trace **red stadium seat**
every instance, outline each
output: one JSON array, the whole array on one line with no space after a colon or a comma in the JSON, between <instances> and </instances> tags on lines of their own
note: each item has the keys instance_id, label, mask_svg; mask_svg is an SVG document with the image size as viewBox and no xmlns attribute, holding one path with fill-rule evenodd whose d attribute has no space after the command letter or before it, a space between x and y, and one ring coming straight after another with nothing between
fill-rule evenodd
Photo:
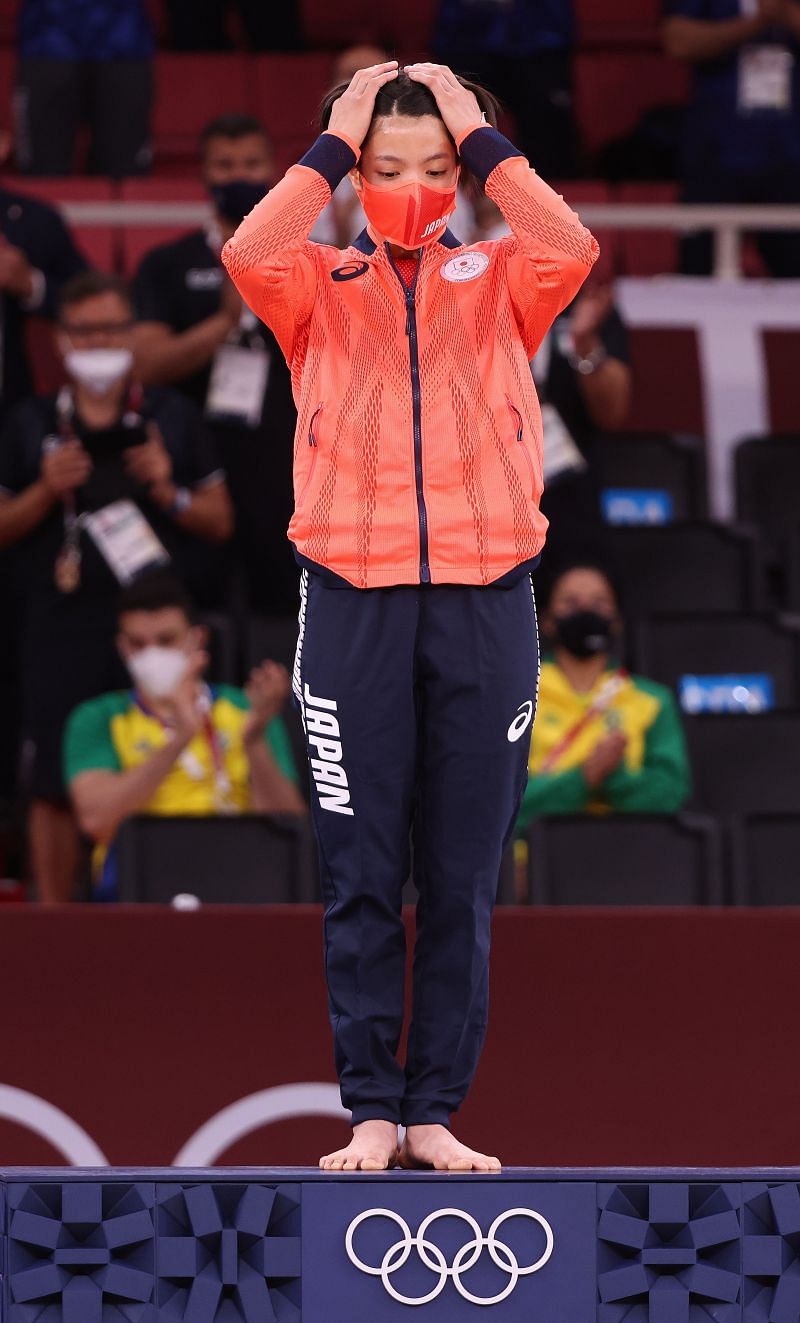
<instances>
[{"instance_id":1,"label":"red stadium seat","mask_svg":"<svg viewBox=\"0 0 800 1323\"><path fill-rule=\"evenodd\" d=\"M174 178L128 179L121 184L121 199L128 202L208 202L208 196L200 179L181 176ZM195 221L181 224L137 226L127 225L122 227L120 234L123 272L127 278L132 278L141 260L148 251L157 245L168 242L197 227Z\"/></svg>"},{"instance_id":2,"label":"red stadium seat","mask_svg":"<svg viewBox=\"0 0 800 1323\"><path fill-rule=\"evenodd\" d=\"M618 238L622 275L652 275L676 272L679 268L679 241L675 231L666 230L619 230ZM621 184L617 190L616 200L621 203L674 204L679 200L679 186L673 182L657 182Z\"/></svg>"},{"instance_id":3,"label":"red stadium seat","mask_svg":"<svg viewBox=\"0 0 800 1323\"><path fill-rule=\"evenodd\" d=\"M701 435L705 432L702 381L696 333L692 328L629 327L633 390L632 406L624 430L682 432Z\"/></svg>"},{"instance_id":4,"label":"red stadium seat","mask_svg":"<svg viewBox=\"0 0 800 1323\"><path fill-rule=\"evenodd\" d=\"M388 16L368 0L340 0L333 6L329 0L302 0L301 9L304 33L310 46L337 51L350 45L373 44L379 45L384 41L385 23Z\"/></svg>"},{"instance_id":5,"label":"red stadium seat","mask_svg":"<svg viewBox=\"0 0 800 1323\"><path fill-rule=\"evenodd\" d=\"M661 0L576 0L575 9L577 24L578 42L580 46L595 45L614 46L626 43L657 44L661 14Z\"/></svg>"},{"instance_id":6,"label":"red stadium seat","mask_svg":"<svg viewBox=\"0 0 800 1323\"><path fill-rule=\"evenodd\" d=\"M685 64L654 51L639 50L620 52L578 52L575 61L575 85L577 118L585 149L592 152L633 129L644 112L652 107L665 104L683 104L688 100L690 71Z\"/></svg>"},{"instance_id":7,"label":"red stadium seat","mask_svg":"<svg viewBox=\"0 0 800 1323\"><path fill-rule=\"evenodd\" d=\"M310 146L316 136L319 105L331 79L331 58L327 53L316 52L307 54L260 55L253 60L254 78L253 110L275 141L280 163L287 154L288 144L295 153L286 164L290 164Z\"/></svg>"},{"instance_id":8,"label":"red stadium seat","mask_svg":"<svg viewBox=\"0 0 800 1323\"><path fill-rule=\"evenodd\" d=\"M800 433L800 396L797 389L797 368L800 351L800 330L787 329L766 329L762 332L767 371L771 431L778 433Z\"/></svg>"},{"instance_id":9,"label":"red stadium seat","mask_svg":"<svg viewBox=\"0 0 800 1323\"><path fill-rule=\"evenodd\" d=\"M12 46L16 38L18 12L20 7L19 0L0 0L0 44Z\"/></svg>"},{"instance_id":10,"label":"red stadium seat","mask_svg":"<svg viewBox=\"0 0 800 1323\"><path fill-rule=\"evenodd\" d=\"M16 56L12 50L2 49L0 53L0 129L11 129L13 124L12 107L12 98L14 83Z\"/></svg>"},{"instance_id":11,"label":"red stadium seat","mask_svg":"<svg viewBox=\"0 0 800 1323\"><path fill-rule=\"evenodd\" d=\"M59 209L63 203L76 202L110 202L116 196L113 185L106 179L77 176L47 178L22 176L18 177L5 176L3 182L7 188L37 198ZM102 271L115 271L117 264L117 249L114 226L107 224L99 226L71 223L70 227L78 245L90 263Z\"/></svg>"},{"instance_id":12,"label":"red stadium seat","mask_svg":"<svg viewBox=\"0 0 800 1323\"><path fill-rule=\"evenodd\" d=\"M230 112L253 113L251 61L245 54L182 54L160 53L156 61L156 95L154 113L154 148L156 169L175 173L176 168L189 171L197 168L199 137L205 125L218 114Z\"/></svg>"}]
</instances>

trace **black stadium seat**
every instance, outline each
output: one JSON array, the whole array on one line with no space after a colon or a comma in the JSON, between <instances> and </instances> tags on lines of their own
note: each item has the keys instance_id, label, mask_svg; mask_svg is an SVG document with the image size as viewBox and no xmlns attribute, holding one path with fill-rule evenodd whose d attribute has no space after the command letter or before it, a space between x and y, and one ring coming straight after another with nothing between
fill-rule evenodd
<instances>
[{"instance_id":1,"label":"black stadium seat","mask_svg":"<svg viewBox=\"0 0 800 1323\"><path fill-rule=\"evenodd\" d=\"M692 814L669 816L629 814L600 818L588 816L555 816L534 821L528 832L530 903L537 905L669 905L720 904L723 898L720 837L716 823L708 817Z\"/></svg>"},{"instance_id":2,"label":"black stadium seat","mask_svg":"<svg viewBox=\"0 0 800 1323\"><path fill-rule=\"evenodd\" d=\"M800 435L766 435L746 439L739 443L735 452L735 470L737 517L743 521L757 525L769 536L779 535L798 523L798 494L800 490Z\"/></svg>"},{"instance_id":3,"label":"black stadium seat","mask_svg":"<svg viewBox=\"0 0 800 1323\"><path fill-rule=\"evenodd\" d=\"M693 782L692 804L703 810L725 815L759 812L796 813L800 806L800 712L769 712L752 715L706 714L685 718Z\"/></svg>"},{"instance_id":4,"label":"black stadium seat","mask_svg":"<svg viewBox=\"0 0 800 1323\"><path fill-rule=\"evenodd\" d=\"M291 815L266 815L248 814L239 816L193 817L138 816L124 823L116 840L119 901L169 903L176 894L189 893L204 903L246 904L310 902L318 899L313 847L308 820Z\"/></svg>"},{"instance_id":5,"label":"black stadium seat","mask_svg":"<svg viewBox=\"0 0 800 1323\"><path fill-rule=\"evenodd\" d=\"M686 434L654 433L643 432L606 434L597 449L602 490L619 490L654 491L668 493L672 506L672 520L703 520L708 516L705 453L702 438Z\"/></svg>"},{"instance_id":6,"label":"black stadium seat","mask_svg":"<svg viewBox=\"0 0 800 1323\"><path fill-rule=\"evenodd\" d=\"M774 691L774 707L786 709L800 706L800 631L783 618L722 614L718 616L665 615L643 622L636 632L635 656L642 673L677 690L683 676L762 676L770 678Z\"/></svg>"},{"instance_id":7,"label":"black stadium seat","mask_svg":"<svg viewBox=\"0 0 800 1323\"><path fill-rule=\"evenodd\" d=\"M763 906L800 904L800 803L794 813L769 813L749 815L736 821L733 828L734 849L733 858L734 899L740 904Z\"/></svg>"},{"instance_id":8,"label":"black stadium seat","mask_svg":"<svg viewBox=\"0 0 800 1323\"><path fill-rule=\"evenodd\" d=\"M678 522L664 525L608 527L604 535L613 558L614 567L623 587L625 612L629 615L648 615L658 612L752 611L760 606L760 567L757 541L753 531L701 522Z\"/></svg>"}]
</instances>

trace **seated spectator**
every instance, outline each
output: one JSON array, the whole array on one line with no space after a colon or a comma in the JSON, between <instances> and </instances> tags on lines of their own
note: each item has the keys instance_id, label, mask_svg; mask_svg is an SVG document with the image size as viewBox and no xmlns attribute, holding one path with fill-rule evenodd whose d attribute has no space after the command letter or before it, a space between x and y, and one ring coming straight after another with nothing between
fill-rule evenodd
<instances>
[{"instance_id":1,"label":"seated spectator","mask_svg":"<svg viewBox=\"0 0 800 1323\"><path fill-rule=\"evenodd\" d=\"M221 51L230 46L227 22L229 7L226 0L166 0L170 47L178 51ZM265 0L238 0L236 7L248 46L253 50L268 51L290 51L302 49L302 39L299 0L281 0L280 4L265 3Z\"/></svg>"},{"instance_id":2,"label":"seated spectator","mask_svg":"<svg viewBox=\"0 0 800 1323\"><path fill-rule=\"evenodd\" d=\"M117 177L146 173L151 166L150 115L153 87L152 62L154 41L147 0L22 0L19 12L19 62L14 103L17 119L17 159L20 169L32 175L66 175L74 170L77 132L87 117L90 131L88 172Z\"/></svg>"},{"instance_id":3,"label":"seated spectator","mask_svg":"<svg viewBox=\"0 0 800 1323\"><path fill-rule=\"evenodd\" d=\"M516 139L533 167L548 180L573 177L576 169L576 135L573 111L571 55L573 40L572 0L446 0L439 0L433 43L435 59L451 66L458 74L472 78L495 90L513 113L519 130Z\"/></svg>"},{"instance_id":4,"label":"seated spectator","mask_svg":"<svg viewBox=\"0 0 800 1323\"><path fill-rule=\"evenodd\" d=\"M236 513L238 549L246 572L251 604L266 615L297 615L299 573L285 533L293 510L292 461L296 415L289 371L272 333L244 304L220 262L221 247L274 180L274 156L268 134L256 118L230 113L211 122L202 135L202 175L215 207L212 224L152 249L141 262L134 286L139 319L136 334L137 363L144 383L174 386L203 410L226 471Z\"/></svg>"},{"instance_id":5,"label":"seated spectator","mask_svg":"<svg viewBox=\"0 0 800 1323\"><path fill-rule=\"evenodd\" d=\"M21 633L22 730L26 745L26 782L31 798L29 832L32 873L43 901L70 899L77 859L77 835L65 794L61 770L61 737L66 716L78 702L112 687L116 683L115 606L119 586L148 564L171 560L179 573L211 602L225 590L225 575L219 546L232 532L231 506L224 480L198 410L180 395L161 390L143 390L132 373L132 306L125 286L115 278L89 272L76 277L63 288L57 343L70 380L56 396L27 399L9 414L0 442L0 547L12 547L15 572L25 609Z\"/></svg>"},{"instance_id":6,"label":"seated spectator","mask_svg":"<svg viewBox=\"0 0 800 1323\"><path fill-rule=\"evenodd\" d=\"M603 538L598 470L603 431L617 430L623 423L630 407L632 382L626 329L613 300L611 287L589 279L571 305L557 319L531 364L542 408L545 488L540 507L551 522L543 560L543 574L546 579L550 566L580 557L601 555Z\"/></svg>"},{"instance_id":7,"label":"seated spectator","mask_svg":"<svg viewBox=\"0 0 800 1323\"><path fill-rule=\"evenodd\" d=\"M156 573L124 589L119 603L117 644L133 680L133 690L105 694L81 704L70 716L64 740L65 777L82 830L102 847L95 899L116 899L113 840L123 820L135 814L204 815L250 812L306 813L287 733L280 716L290 692L288 671L270 660L253 670L245 690L226 685L210 686L204 682L206 630L193 623L192 608L177 579Z\"/></svg>"},{"instance_id":8,"label":"seated spectator","mask_svg":"<svg viewBox=\"0 0 800 1323\"><path fill-rule=\"evenodd\" d=\"M667 52L694 65L694 93L686 119L683 152L683 201L691 203L757 203L796 204L800 202L800 3L789 0L664 0L663 42ZM757 239L760 254L772 276L800 277L800 230L759 232ZM712 270L712 238L708 232L687 236L682 245L682 269L689 274L707 275Z\"/></svg>"},{"instance_id":9,"label":"seated spectator","mask_svg":"<svg viewBox=\"0 0 800 1323\"><path fill-rule=\"evenodd\" d=\"M0 418L10 406L31 393L33 386L25 332L26 319L33 314L52 318L56 315L60 291L66 281L86 268L87 264L58 212L46 204L0 185L0 299L2 303L2 334L0 338ZM11 149L11 135L0 129L0 167L6 163Z\"/></svg>"},{"instance_id":10,"label":"seated spectator","mask_svg":"<svg viewBox=\"0 0 800 1323\"><path fill-rule=\"evenodd\" d=\"M543 648L548 655L541 668L537 709L532 734L528 782L515 830L521 835L534 817L557 813L608 812L675 813L682 807L689 793L689 766L683 731L675 699L668 688L625 672L614 657L621 644L623 627L617 594L607 574L595 565L574 565L557 576L541 620Z\"/></svg>"}]
</instances>

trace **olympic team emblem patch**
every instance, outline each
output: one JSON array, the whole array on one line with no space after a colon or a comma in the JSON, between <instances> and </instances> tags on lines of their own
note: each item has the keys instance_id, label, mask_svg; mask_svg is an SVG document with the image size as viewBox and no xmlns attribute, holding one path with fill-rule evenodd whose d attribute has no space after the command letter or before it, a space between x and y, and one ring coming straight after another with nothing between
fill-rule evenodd
<instances>
[{"instance_id":1,"label":"olympic team emblem patch","mask_svg":"<svg viewBox=\"0 0 800 1323\"><path fill-rule=\"evenodd\" d=\"M461 283L473 280L481 276L489 266L489 258L484 252L467 252L451 259L444 264L441 269L441 276L448 281L455 283Z\"/></svg>"}]
</instances>

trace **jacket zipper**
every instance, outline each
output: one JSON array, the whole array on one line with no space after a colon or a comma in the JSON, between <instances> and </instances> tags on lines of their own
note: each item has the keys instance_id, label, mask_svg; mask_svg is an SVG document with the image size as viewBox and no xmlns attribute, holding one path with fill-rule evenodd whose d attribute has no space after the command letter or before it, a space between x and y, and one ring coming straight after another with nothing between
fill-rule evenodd
<instances>
[{"instance_id":1,"label":"jacket zipper","mask_svg":"<svg viewBox=\"0 0 800 1323\"><path fill-rule=\"evenodd\" d=\"M314 411L309 422L308 435L308 443L309 447L313 448L312 453L310 468L299 498L298 504L301 502L309 486L314 473L318 454L318 443L314 428L317 417L321 413L323 406L321 402Z\"/></svg>"},{"instance_id":2,"label":"jacket zipper","mask_svg":"<svg viewBox=\"0 0 800 1323\"><path fill-rule=\"evenodd\" d=\"M420 583L430 583L427 513L423 489L421 415L421 399L415 299L415 295L422 257L418 258L417 266L411 288L407 288L387 244L386 249L388 257L403 290L406 307L406 332L409 342L410 365L412 389L413 428L415 471L415 481L420 540Z\"/></svg>"},{"instance_id":3,"label":"jacket zipper","mask_svg":"<svg viewBox=\"0 0 800 1323\"><path fill-rule=\"evenodd\" d=\"M513 402L510 397L506 396L507 403L510 410L516 418L517 424L517 432L516 437L517 443L521 446L528 468L532 493L535 485L535 478L532 460L524 441L523 430L523 421L521 413L517 406Z\"/></svg>"}]
</instances>

